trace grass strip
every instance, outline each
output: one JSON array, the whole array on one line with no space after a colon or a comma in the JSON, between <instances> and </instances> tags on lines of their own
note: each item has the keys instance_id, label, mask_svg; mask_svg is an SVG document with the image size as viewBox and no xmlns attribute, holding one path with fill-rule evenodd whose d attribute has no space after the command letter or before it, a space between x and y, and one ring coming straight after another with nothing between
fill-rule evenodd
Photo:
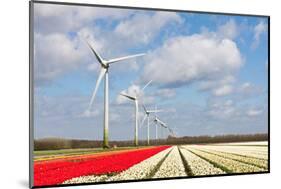
<instances>
[{"instance_id":1,"label":"grass strip","mask_svg":"<svg viewBox=\"0 0 281 189\"><path fill-rule=\"evenodd\" d=\"M34 153L35 157L46 156L64 155L71 155L81 153L89 153L106 152L122 150L132 149L145 148L143 147L137 147L139 148L133 147L120 147L118 148L105 149L101 148L83 149L70 149L54 150L38 151L34 151Z\"/></svg>"},{"instance_id":2,"label":"grass strip","mask_svg":"<svg viewBox=\"0 0 281 189\"><path fill-rule=\"evenodd\" d=\"M77 152L77 151L70 153L69 151L66 155L66 153L61 153L50 155L39 156L37 155L34 159L34 161L40 161L53 160L62 159L70 157L70 158L74 157L78 157L82 155L92 155L105 153L116 152L124 152L128 150L135 150L140 149L138 150L145 149L145 147L137 147L139 148L133 147L135 148L126 148L110 149L102 150L96 149L85 151Z\"/></svg>"}]
</instances>

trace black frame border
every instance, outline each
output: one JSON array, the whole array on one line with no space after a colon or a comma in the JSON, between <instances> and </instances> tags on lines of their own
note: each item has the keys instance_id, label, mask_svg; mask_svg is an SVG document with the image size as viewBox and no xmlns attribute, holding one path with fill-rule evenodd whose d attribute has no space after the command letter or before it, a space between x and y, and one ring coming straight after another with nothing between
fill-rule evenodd
<instances>
[{"instance_id":1,"label":"black frame border","mask_svg":"<svg viewBox=\"0 0 281 189\"><path fill-rule=\"evenodd\" d=\"M215 12L205 11L183 10L173 9L155 8L127 6L98 4L80 3L64 2L50 1L30 0L29 3L29 188L49 188L60 187L77 186L94 185L107 184L130 183L138 182L157 181L168 180L185 179L202 178L221 177L230 176L251 175L266 174L270 173L270 156L271 152L270 147L270 16L268 15L249 14L237 13ZM34 139L34 123L33 119L34 111L34 69L33 71L34 63L34 4L51 4L73 6L80 6L108 8L130 9L141 10L165 11L170 12L196 13L199 14L209 14L229 16L238 16L257 17L268 18L268 71L267 75L268 85L268 134L268 170L263 172L235 173L230 173L218 175L189 176L187 177L174 177L151 179L131 180L127 180L104 182L72 184L49 185L41 186L34 186L34 180L33 161Z\"/></svg>"}]
</instances>

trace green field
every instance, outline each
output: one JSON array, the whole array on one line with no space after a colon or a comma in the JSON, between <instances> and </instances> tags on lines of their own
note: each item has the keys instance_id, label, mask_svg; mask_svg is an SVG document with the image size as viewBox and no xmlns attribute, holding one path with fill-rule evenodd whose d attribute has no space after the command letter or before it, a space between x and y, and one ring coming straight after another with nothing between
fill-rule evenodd
<instances>
[{"instance_id":1,"label":"green field","mask_svg":"<svg viewBox=\"0 0 281 189\"><path fill-rule=\"evenodd\" d=\"M43 158L54 158L60 156L66 156L81 155L98 153L103 152L117 151L124 150L141 148L148 147L146 146L141 146L137 147L122 147L106 149L100 148L96 148L78 149L68 149L54 150L50 150L34 151L34 159L37 160Z\"/></svg>"}]
</instances>

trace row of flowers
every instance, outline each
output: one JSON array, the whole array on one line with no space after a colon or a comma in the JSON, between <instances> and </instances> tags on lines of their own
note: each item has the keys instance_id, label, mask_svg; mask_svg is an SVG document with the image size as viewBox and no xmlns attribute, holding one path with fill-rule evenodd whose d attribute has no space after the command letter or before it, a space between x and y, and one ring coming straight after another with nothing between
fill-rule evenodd
<instances>
[{"instance_id":1,"label":"row of flowers","mask_svg":"<svg viewBox=\"0 0 281 189\"><path fill-rule=\"evenodd\" d=\"M226 152L240 155L247 156L251 157L256 158L267 160L268 158L268 149L267 147L253 146L230 146L224 145L226 146L217 145L219 146L213 145L205 145L199 147L201 148L218 151Z\"/></svg>"},{"instance_id":2,"label":"row of flowers","mask_svg":"<svg viewBox=\"0 0 281 189\"><path fill-rule=\"evenodd\" d=\"M171 147L147 159L140 163L135 165L127 170L119 174L108 179L108 181L123 180L146 179L149 178L153 173L157 167L159 163L160 162L166 157L171 150L172 147Z\"/></svg>"},{"instance_id":3,"label":"row of flowers","mask_svg":"<svg viewBox=\"0 0 281 189\"><path fill-rule=\"evenodd\" d=\"M264 171L264 169L256 166L240 162L240 161L235 160L223 157L220 156L215 154L202 151L197 148L193 147L188 147L189 150L200 157L206 160L215 165L219 166L225 171L229 173L234 173L253 172L259 172Z\"/></svg>"},{"instance_id":4,"label":"row of flowers","mask_svg":"<svg viewBox=\"0 0 281 189\"><path fill-rule=\"evenodd\" d=\"M41 171L39 172L47 171L65 166L63 163L67 162L71 163L72 162L78 162L90 160L98 157L102 157L110 155L125 153L130 152L144 150L152 148L150 146L149 148L145 147L147 148L136 149L132 149L113 151L109 151L97 153L74 155L68 156L60 155L57 157L51 157L50 159L46 159L40 160L35 161L34 168L34 172Z\"/></svg>"},{"instance_id":5,"label":"row of flowers","mask_svg":"<svg viewBox=\"0 0 281 189\"><path fill-rule=\"evenodd\" d=\"M215 175L233 172L239 173L244 172L257 172L267 170L267 160L243 155L244 153L251 154L253 152L260 153L259 148L255 147L227 146L195 145L185 145L178 148L176 146L168 148L119 173L112 175L93 175L77 177L66 181L65 184L82 183L86 183L106 181L135 180L154 178L176 177L192 175L194 176L207 175ZM182 158L187 164L189 171L187 175ZM225 148L227 152L223 151Z\"/></svg>"},{"instance_id":6,"label":"row of flowers","mask_svg":"<svg viewBox=\"0 0 281 189\"><path fill-rule=\"evenodd\" d=\"M146 159L139 163L134 165L128 169L116 175L110 176L105 175L99 176L94 175L77 177L66 181L64 184L88 183L106 181L110 181L131 180L136 180L149 178L149 176L154 170L157 166L158 163L168 154L171 149L172 148L168 148L151 157L147 159Z\"/></svg>"},{"instance_id":7,"label":"row of flowers","mask_svg":"<svg viewBox=\"0 0 281 189\"><path fill-rule=\"evenodd\" d=\"M203 147L203 151L217 155L221 157L235 160L249 164L250 164L263 168L267 169L268 167L268 161L264 159L261 159L248 156L236 154L228 152L224 152L215 150L205 149Z\"/></svg>"},{"instance_id":8,"label":"row of flowers","mask_svg":"<svg viewBox=\"0 0 281 189\"><path fill-rule=\"evenodd\" d=\"M61 160L53 162L43 162L35 163L34 168L34 185L39 186L54 185L62 183L67 180L85 175L101 175L105 174L118 173L123 171L136 164L170 147L171 146L160 146L158 147L153 147L146 149L142 149L129 151L121 153L116 153L108 155L95 157L90 157L78 159L64 160L66 161Z\"/></svg>"},{"instance_id":9,"label":"row of flowers","mask_svg":"<svg viewBox=\"0 0 281 189\"><path fill-rule=\"evenodd\" d=\"M190 168L193 175L195 176L206 175L211 175L224 174L226 173L222 170L216 167L212 164L196 155L184 148L181 148L181 152L188 163L189 167Z\"/></svg>"},{"instance_id":10,"label":"row of flowers","mask_svg":"<svg viewBox=\"0 0 281 189\"><path fill-rule=\"evenodd\" d=\"M109 178L107 175L98 175L100 176L93 175L89 175L87 176L82 176L73 178L69 180L64 181L62 184L73 184L88 183L100 182L105 181Z\"/></svg>"},{"instance_id":11,"label":"row of flowers","mask_svg":"<svg viewBox=\"0 0 281 189\"><path fill-rule=\"evenodd\" d=\"M159 178L176 177L187 176L187 174L186 172L177 146L173 146L172 150L168 156L164 161L157 172L155 174L153 177L154 178Z\"/></svg>"}]
</instances>

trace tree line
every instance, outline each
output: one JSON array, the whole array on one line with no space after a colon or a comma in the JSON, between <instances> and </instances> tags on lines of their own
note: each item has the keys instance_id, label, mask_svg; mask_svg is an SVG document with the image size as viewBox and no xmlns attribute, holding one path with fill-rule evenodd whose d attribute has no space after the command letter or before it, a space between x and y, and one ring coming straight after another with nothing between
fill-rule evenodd
<instances>
[{"instance_id":1,"label":"tree line","mask_svg":"<svg viewBox=\"0 0 281 189\"><path fill-rule=\"evenodd\" d=\"M193 144L199 144L216 143L235 142L258 141L268 141L268 134L266 133L264 134L258 134L236 135L225 135L211 136L207 135L203 136L190 136L178 137L168 136L167 138L163 139L154 140L150 140L150 145L170 145ZM97 148L103 146L103 141L97 140L79 140L75 139L53 138L47 138L41 139L34 140L34 150L52 150L67 149L90 148ZM110 147L125 147L134 146L134 140L128 140L126 141L110 141ZM140 146L146 146L148 141L144 140L140 140L139 143Z\"/></svg>"}]
</instances>

